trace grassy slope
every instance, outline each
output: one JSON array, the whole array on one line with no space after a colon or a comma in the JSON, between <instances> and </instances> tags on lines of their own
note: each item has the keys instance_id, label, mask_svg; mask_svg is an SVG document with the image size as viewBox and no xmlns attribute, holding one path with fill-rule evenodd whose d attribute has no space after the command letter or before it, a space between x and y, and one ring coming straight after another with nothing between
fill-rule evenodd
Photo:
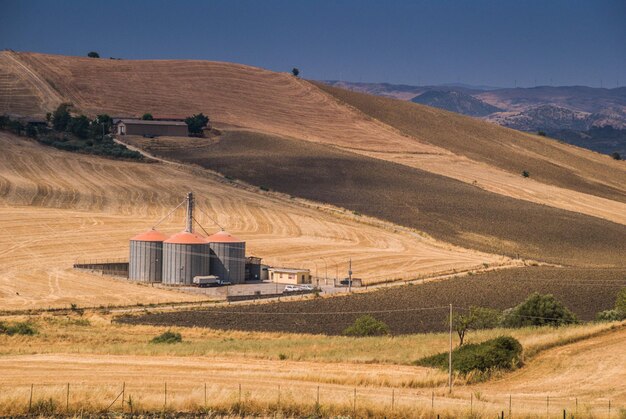
<instances>
[{"instance_id":1,"label":"grassy slope","mask_svg":"<svg viewBox=\"0 0 626 419\"><path fill-rule=\"evenodd\" d=\"M424 231L433 236L466 247L471 247L485 251L580 266L625 266L626 262L619 248L626 246L626 226L579 214L497 195L455 180L398 164L366 157L323 145L285 139L243 131L226 131L218 141L177 139L134 140L148 151L177 160L194 163L255 184L317 201L326 202Z\"/></svg>"},{"instance_id":2,"label":"grassy slope","mask_svg":"<svg viewBox=\"0 0 626 419\"><path fill-rule=\"evenodd\" d=\"M398 129L406 134L478 161L484 162L516 174L526 170L532 174L533 178L543 182L619 201L626 202L626 168L608 157L563 144L556 141L478 121L473 121L465 116L404 101L359 93L329 86L322 83L313 83L318 87L345 103L380 121Z\"/></svg>"},{"instance_id":3,"label":"grassy slope","mask_svg":"<svg viewBox=\"0 0 626 419\"><path fill-rule=\"evenodd\" d=\"M626 286L626 270L603 270L572 268L531 267L523 269L495 271L482 274L417 285L404 286L340 297L308 300L301 302L285 302L236 307L227 307L203 310L148 314L140 317L132 317L122 320L133 323L167 326L172 325L260 331L339 334L359 316L358 312L369 312L381 310L407 310L406 312L376 313L375 317L387 323L394 334L418 333L446 330L446 317L450 303L459 310L473 305L503 309L514 306L525 299L531 292L552 293L583 320L591 320L598 311L611 308L620 289ZM415 308L438 307L438 309L420 311ZM343 312L350 312L345 314L321 314ZM304 313L287 315L280 313Z\"/></svg>"}]
</instances>

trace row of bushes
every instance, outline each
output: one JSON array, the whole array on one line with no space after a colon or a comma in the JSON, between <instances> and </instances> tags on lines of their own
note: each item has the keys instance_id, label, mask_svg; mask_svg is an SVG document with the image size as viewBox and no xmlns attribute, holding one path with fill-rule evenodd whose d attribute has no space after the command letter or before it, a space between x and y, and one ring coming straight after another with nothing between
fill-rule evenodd
<instances>
[{"instance_id":1,"label":"row of bushes","mask_svg":"<svg viewBox=\"0 0 626 419\"><path fill-rule=\"evenodd\" d=\"M0 129L6 129L18 135L25 135L35 139L41 143L66 151L128 159L142 160L143 156L139 152L130 150L123 145L115 143L110 135L112 124L112 118L105 114L99 115L92 120L83 115L72 116L70 112L71 104L62 104L53 112L46 115L49 126L39 124L23 123L17 120L13 120L6 116L0 116Z\"/></svg>"}]
</instances>

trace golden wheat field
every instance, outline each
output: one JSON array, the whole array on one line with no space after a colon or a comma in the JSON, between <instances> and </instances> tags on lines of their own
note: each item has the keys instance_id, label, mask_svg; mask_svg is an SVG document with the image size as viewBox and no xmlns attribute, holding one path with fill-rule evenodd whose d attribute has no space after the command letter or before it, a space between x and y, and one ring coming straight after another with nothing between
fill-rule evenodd
<instances>
[{"instance_id":1,"label":"golden wheat field","mask_svg":"<svg viewBox=\"0 0 626 419\"><path fill-rule=\"evenodd\" d=\"M175 165L122 162L62 152L6 134L0 134L0 142L4 151L0 166L0 271L0 300L5 310L68 306L72 304L93 306L197 300L198 296L189 296L179 292L128 284L122 281L74 271L71 266L75 261L127 257L129 237L148 229L182 200L187 191L192 190L198 197L199 206L206 214L198 213L198 219L209 232L217 229L211 219L247 241L249 254L261 256L270 264L282 266L299 266L313 269L325 263L333 272L336 264L343 272L351 256L355 273L366 280L406 279L425 274L482 267L483 263L494 265L513 265L517 263L500 256L462 249L383 223L359 222L353 214L338 215L298 204L289 199L237 186L214 174L197 169L186 169ZM160 229L171 234L183 228L183 216L180 210L164 221Z\"/></svg>"},{"instance_id":2,"label":"golden wheat field","mask_svg":"<svg viewBox=\"0 0 626 419\"><path fill-rule=\"evenodd\" d=\"M626 166L596 153L440 110L389 99L368 97L363 106L359 106L363 95L352 101L351 93L313 84L290 75L237 64L202 61L148 60L144 61L92 60L85 58L4 51L0 53L0 90L5 98L0 104L0 112L42 116L63 101L73 103L77 111L92 115L105 112L115 116L136 116L148 111L158 115L185 116L201 111L209 115L214 122L295 139L322 143L429 171L481 187L490 192L624 223L626 184ZM534 180L521 179L520 162L527 162ZM472 143L478 148L466 150Z\"/></svg>"}]
</instances>

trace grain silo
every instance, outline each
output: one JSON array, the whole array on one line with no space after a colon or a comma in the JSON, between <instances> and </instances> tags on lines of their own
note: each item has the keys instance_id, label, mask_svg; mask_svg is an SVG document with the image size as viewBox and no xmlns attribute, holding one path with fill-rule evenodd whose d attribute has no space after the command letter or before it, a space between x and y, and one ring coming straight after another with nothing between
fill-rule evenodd
<instances>
[{"instance_id":1,"label":"grain silo","mask_svg":"<svg viewBox=\"0 0 626 419\"><path fill-rule=\"evenodd\" d=\"M224 281L228 281L234 284L245 282L245 266L246 262L245 255L245 242L224 231L220 231L207 238L211 251L211 275L215 275Z\"/></svg>"},{"instance_id":2,"label":"grain silo","mask_svg":"<svg viewBox=\"0 0 626 419\"><path fill-rule=\"evenodd\" d=\"M168 237L154 229L134 236L130 240L129 275L129 279L134 280L148 282L162 282L162 276L163 248L163 243Z\"/></svg>"},{"instance_id":3,"label":"grain silo","mask_svg":"<svg viewBox=\"0 0 626 419\"><path fill-rule=\"evenodd\" d=\"M210 274L210 250L208 241L200 235L193 232L193 208L194 204L192 192L187 194L187 208L186 227L185 231L175 234L163 242L163 272L162 283L172 285L192 285L194 276L205 276Z\"/></svg>"}]
</instances>

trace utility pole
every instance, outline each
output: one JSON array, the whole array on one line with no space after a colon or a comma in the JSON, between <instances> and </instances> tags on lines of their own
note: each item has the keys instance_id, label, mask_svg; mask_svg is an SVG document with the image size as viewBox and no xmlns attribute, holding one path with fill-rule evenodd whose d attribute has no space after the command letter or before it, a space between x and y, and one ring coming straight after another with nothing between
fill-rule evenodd
<instances>
[{"instance_id":1,"label":"utility pole","mask_svg":"<svg viewBox=\"0 0 626 419\"><path fill-rule=\"evenodd\" d=\"M452 323L452 319L453 313L452 308L452 304L450 304L449 309L449 384L449 391L451 394L452 386L452 328L453 330Z\"/></svg>"},{"instance_id":2,"label":"utility pole","mask_svg":"<svg viewBox=\"0 0 626 419\"><path fill-rule=\"evenodd\" d=\"M349 268L348 273L349 283L348 281L349 287L349 291L351 294L352 282L352 274L351 261L351 257L349 260Z\"/></svg>"}]
</instances>

